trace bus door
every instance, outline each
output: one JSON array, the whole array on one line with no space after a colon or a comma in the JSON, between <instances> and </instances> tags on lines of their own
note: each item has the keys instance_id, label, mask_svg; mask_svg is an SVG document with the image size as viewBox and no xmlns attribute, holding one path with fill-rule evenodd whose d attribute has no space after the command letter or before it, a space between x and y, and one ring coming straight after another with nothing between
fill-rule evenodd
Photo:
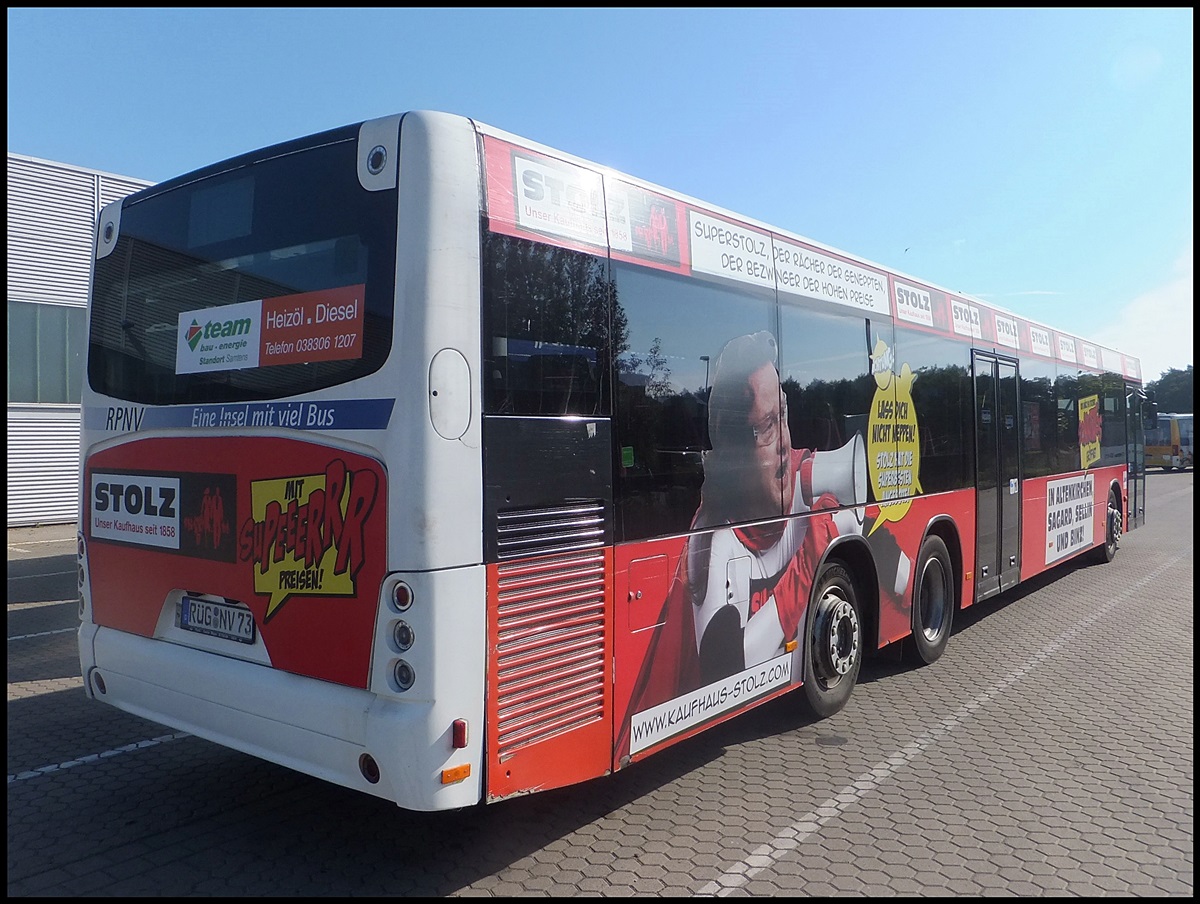
<instances>
[{"instance_id":1,"label":"bus door","mask_svg":"<svg viewBox=\"0 0 1200 904\"><path fill-rule=\"evenodd\" d=\"M977 504L975 601L997 594L1019 581L1021 492L1020 445L1021 430L1018 400L1018 366L1016 360L972 350L975 402L976 477Z\"/></svg>"},{"instance_id":2,"label":"bus door","mask_svg":"<svg viewBox=\"0 0 1200 904\"><path fill-rule=\"evenodd\" d=\"M1125 383L1126 401L1126 432L1127 452L1126 456L1128 509L1127 516L1127 531L1142 525L1145 517L1145 483L1146 475L1145 442L1146 437L1145 424L1148 411L1153 406L1145 400L1143 392L1135 384Z\"/></svg>"}]
</instances>

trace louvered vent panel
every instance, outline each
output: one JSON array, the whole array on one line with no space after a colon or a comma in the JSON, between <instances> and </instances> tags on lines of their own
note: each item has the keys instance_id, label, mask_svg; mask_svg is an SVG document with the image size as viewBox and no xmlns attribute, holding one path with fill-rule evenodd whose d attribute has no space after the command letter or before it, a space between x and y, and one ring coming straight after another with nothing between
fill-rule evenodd
<instances>
[{"instance_id":1,"label":"louvered vent panel","mask_svg":"<svg viewBox=\"0 0 1200 904\"><path fill-rule=\"evenodd\" d=\"M534 555L567 552L602 546L604 535L604 506L601 500L589 500L582 502L558 506L502 512L497 513L498 561L504 561Z\"/></svg>"},{"instance_id":2,"label":"louvered vent panel","mask_svg":"<svg viewBox=\"0 0 1200 904\"><path fill-rule=\"evenodd\" d=\"M603 550L547 557L499 566L498 631L498 753L501 759L520 748L593 722L604 716L605 634L605 574Z\"/></svg>"}]
</instances>

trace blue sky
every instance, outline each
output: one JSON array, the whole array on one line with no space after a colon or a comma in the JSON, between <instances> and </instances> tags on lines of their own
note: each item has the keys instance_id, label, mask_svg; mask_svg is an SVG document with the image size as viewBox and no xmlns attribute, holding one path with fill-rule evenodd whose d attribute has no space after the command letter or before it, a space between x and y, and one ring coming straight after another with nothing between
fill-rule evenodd
<instances>
[{"instance_id":1,"label":"blue sky","mask_svg":"<svg viewBox=\"0 0 1200 904\"><path fill-rule=\"evenodd\" d=\"M1066 10L654 9L8 9L8 151L154 182L268 143L411 108L461 113L1140 357L1145 379L1193 364L1193 9Z\"/></svg>"}]
</instances>

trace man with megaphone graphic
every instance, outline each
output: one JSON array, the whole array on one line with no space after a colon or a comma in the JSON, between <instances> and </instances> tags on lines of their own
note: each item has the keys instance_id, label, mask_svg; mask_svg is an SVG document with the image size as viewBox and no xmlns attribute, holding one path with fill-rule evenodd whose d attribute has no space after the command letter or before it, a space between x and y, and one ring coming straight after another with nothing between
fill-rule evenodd
<instances>
[{"instance_id":1,"label":"man with megaphone graphic","mask_svg":"<svg viewBox=\"0 0 1200 904\"><path fill-rule=\"evenodd\" d=\"M727 341L716 362L707 411L711 449L705 453L702 497L664 605L659 628L646 657L622 727L628 730L629 716L778 656L801 634L814 576L823 553L837 536L861 532L868 487L866 449L859 433L838 449L819 451L792 448L786 398L777 368L778 346L772 333L763 330ZM895 563L897 569L908 563L901 554Z\"/></svg>"}]
</instances>

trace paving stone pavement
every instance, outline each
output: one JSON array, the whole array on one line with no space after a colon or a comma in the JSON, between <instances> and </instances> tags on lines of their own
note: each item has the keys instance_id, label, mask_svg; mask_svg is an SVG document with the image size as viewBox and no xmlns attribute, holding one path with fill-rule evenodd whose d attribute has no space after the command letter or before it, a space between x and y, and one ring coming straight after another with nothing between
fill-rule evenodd
<instances>
[{"instance_id":1,"label":"paving stone pavement","mask_svg":"<svg viewBox=\"0 0 1200 904\"><path fill-rule=\"evenodd\" d=\"M1148 525L1124 537L1116 561L1103 566L1071 565L961 613L945 657L918 671L885 656L869 663L847 709L824 722L811 722L785 697L608 778L456 813L414 814L86 701L78 682L69 594L73 579L74 525L9 533L9 895L378 896L1082 896L1193 897L1193 494L1191 473L1150 475ZM28 599L15 576L39 567L62 573L42 600Z\"/></svg>"}]
</instances>

